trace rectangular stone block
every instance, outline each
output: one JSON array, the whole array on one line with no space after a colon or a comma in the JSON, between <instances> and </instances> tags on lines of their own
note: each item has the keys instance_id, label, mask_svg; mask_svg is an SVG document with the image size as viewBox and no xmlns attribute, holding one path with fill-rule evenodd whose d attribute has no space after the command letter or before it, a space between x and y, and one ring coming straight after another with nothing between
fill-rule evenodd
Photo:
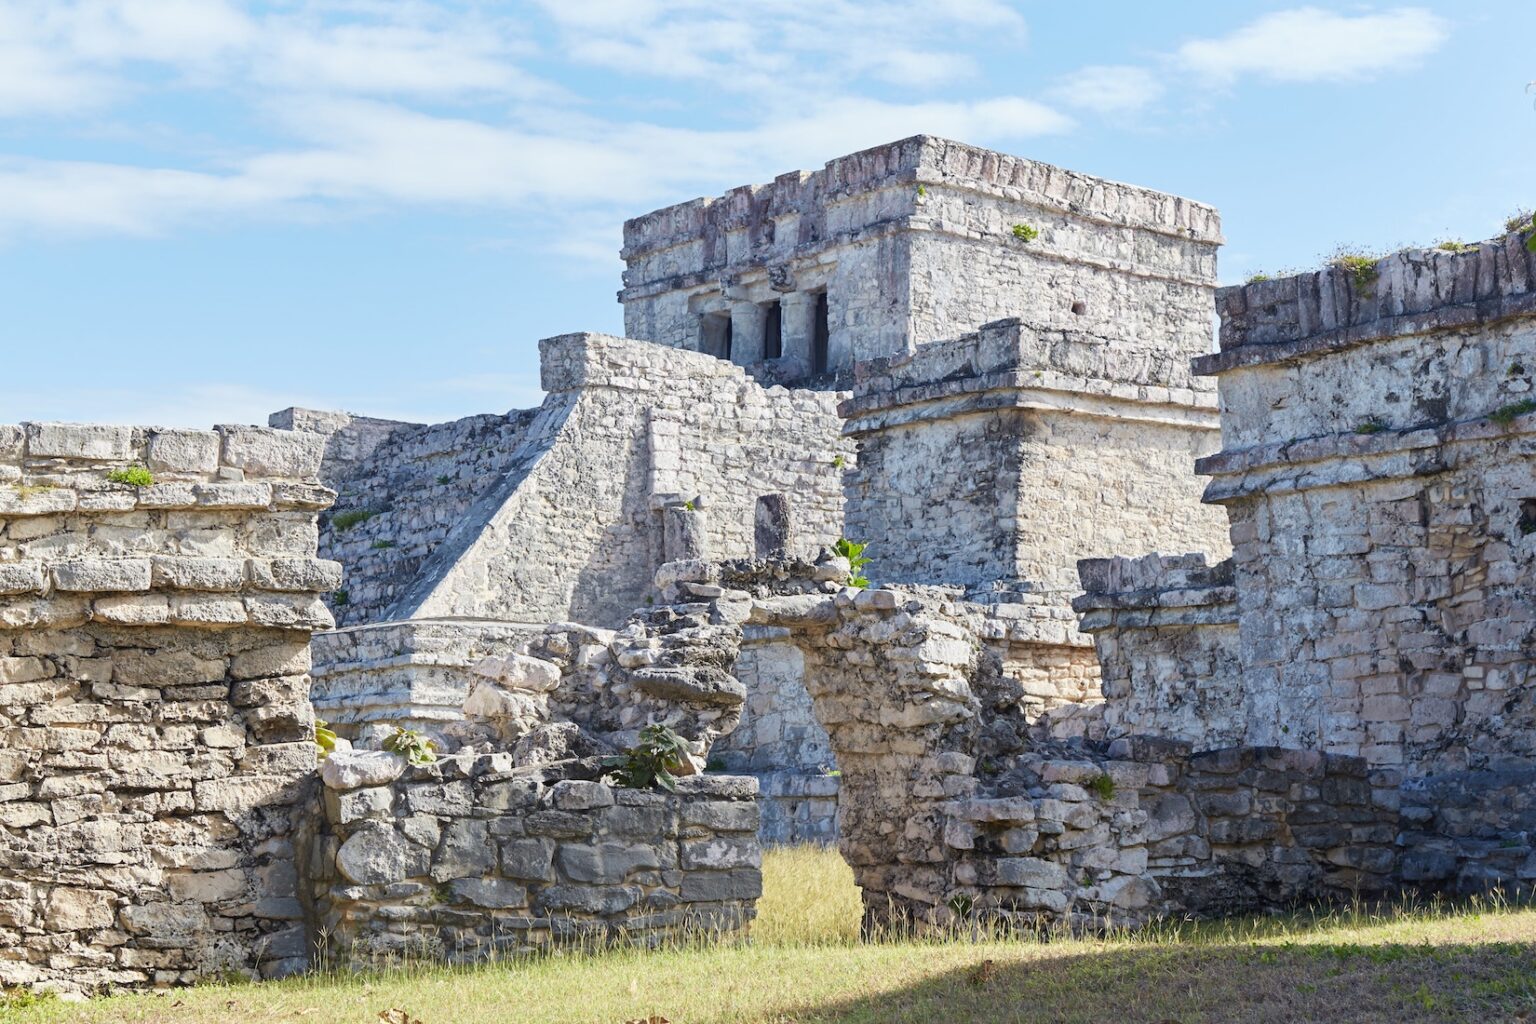
<instances>
[{"instance_id":1,"label":"rectangular stone block","mask_svg":"<svg viewBox=\"0 0 1536 1024\"><path fill-rule=\"evenodd\" d=\"M161 430L149 436L147 466L152 473L171 473L208 474L216 471L219 463L220 436L212 431L190 430Z\"/></svg>"},{"instance_id":2,"label":"rectangular stone block","mask_svg":"<svg viewBox=\"0 0 1536 1024\"><path fill-rule=\"evenodd\" d=\"M34 458L56 458L107 461L123 461L133 456L133 432L132 427L49 422L26 424L28 456Z\"/></svg>"},{"instance_id":3,"label":"rectangular stone block","mask_svg":"<svg viewBox=\"0 0 1536 1024\"><path fill-rule=\"evenodd\" d=\"M223 465L243 470L247 475L307 480L317 476L324 453L326 435L308 431L284 431L257 427L226 425L215 428L223 437L221 460Z\"/></svg>"},{"instance_id":4,"label":"rectangular stone block","mask_svg":"<svg viewBox=\"0 0 1536 1024\"><path fill-rule=\"evenodd\" d=\"M147 559L77 559L54 565L51 569L54 585L58 590L69 592L106 592L147 591L151 585L151 562Z\"/></svg>"}]
</instances>

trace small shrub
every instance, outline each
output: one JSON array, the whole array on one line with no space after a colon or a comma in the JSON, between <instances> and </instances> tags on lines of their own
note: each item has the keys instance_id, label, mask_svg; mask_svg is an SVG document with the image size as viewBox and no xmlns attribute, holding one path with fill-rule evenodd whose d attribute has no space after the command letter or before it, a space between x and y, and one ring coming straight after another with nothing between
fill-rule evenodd
<instances>
[{"instance_id":1,"label":"small shrub","mask_svg":"<svg viewBox=\"0 0 1536 1024\"><path fill-rule=\"evenodd\" d=\"M385 750L401 755L412 765L432 765L437 759L435 743L424 736L418 731L397 726L393 734L385 739L383 746Z\"/></svg>"},{"instance_id":2,"label":"small shrub","mask_svg":"<svg viewBox=\"0 0 1536 1024\"><path fill-rule=\"evenodd\" d=\"M445 474L443 475L439 475L436 479L436 483L441 486L449 485L452 482L452 478Z\"/></svg>"},{"instance_id":3,"label":"small shrub","mask_svg":"<svg viewBox=\"0 0 1536 1024\"><path fill-rule=\"evenodd\" d=\"M1102 801L1109 801L1115 795L1116 789L1114 779L1106 773L1098 776L1087 783L1086 788Z\"/></svg>"},{"instance_id":4,"label":"small shrub","mask_svg":"<svg viewBox=\"0 0 1536 1024\"><path fill-rule=\"evenodd\" d=\"M644 727L640 731L637 743L622 754L607 757L602 760L604 775L613 777L618 784L627 788L646 789L657 787L670 792L676 792L676 778L674 773L682 769L687 753L684 740L667 726L658 724Z\"/></svg>"},{"instance_id":5,"label":"small shrub","mask_svg":"<svg viewBox=\"0 0 1536 1024\"><path fill-rule=\"evenodd\" d=\"M396 543L390 540L381 539L373 541L371 548L375 550L386 550L396 547Z\"/></svg>"},{"instance_id":6,"label":"small shrub","mask_svg":"<svg viewBox=\"0 0 1536 1024\"><path fill-rule=\"evenodd\" d=\"M355 509L336 513L331 518L331 524L334 529L340 531L345 531L374 517L378 513L371 509Z\"/></svg>"},{"instance_id":7,"label":"small shrub","mask_svg":"<svg viewBox=\"0 0 1536 1024\"><path fill-rule=\"evenodd\" d=\"M927 191L925 185L919 184L916 191L917 196L921 198L927 196Z\"/></svg>"},{"instance_id":8,"label":"small shrub","mask_svg":"<svg viewBox=\"0 0 1536 1024\"><path fill-rule=\"evenodd\" d=\"M1473 244L1465 243L1459 240L1445 240L1436 244L1435 249L1452 253L1461 253L1475 250L1477 246Z\"/></svg>"},{"instance_id":9,"label":"small shrub","mask_svg":"<svg viewBox=\"0 0 1536 1024\"><path fill-rule=\"evenodd\" d=\"M1247 279L1247 283L1252 284L1267 281L1271 279L1269 274L1263 272L1259 272L1252 275Z\"/></svg>"},{"instance_id":10,"label":"small shrub","mask_svg":"<svg viewBox=\"0 0 1536 1024\"><path fill-rule=\"evenodd\" d=\"M1536 410L1536 399L1525 399L1520 401L1504 405L1488 414L1488 419L1501 427L1507 427L1518 417Z\"/></svg>"},{"instance_id":11,"label":"small shrub","mask_svg":"<svg viewBox=\"0 0 1536 1024\"><path fill-rule=\"evenodd\" d=\"M336 590L332 594L333 604L338 607L343 607L349 605L350 596L349 591L345 588Z\"/></svg>"},{"instance_id":12,"label":"small shrub","mask_svg":"<svg viewBox=\"0 0 1536 1024\"><path fill-rule=\"evenodd\" d=\"M860 570L872 560L864 554L868 543L853 542L846 538L839 538L834 547L836 554L847 559L850 565L850 573L846 582L847 586L862 589L867 588L871 582Z\"/></svg>"},{"instance_id":13,"label":"small shrub","mask_svg":"<svg viewBox=\"0 0 1536 1024\"><path fill-rule=\"evenodd\" d=\"M1536 225L1536 216L1531 211L1523 210L1518 210L1505 219L1504 225L1505 231L1507 233L1526 230Z\"/></svg>"},{"instance_id":14,"label":"small shrub","mask_svg":"<svg viewBox=\"0 0 1536 1024\"><path fill-rule=\"evenodd\" d=\"M114 470L108 473L107 480L112 483L130 485L138 487L145 487L154 484L153 476L145 466L135 464L131 466Z\"/></svg>"},{"instance_id":15,"label":"small shrub","mask_svg":"<svg viewBox=\"0 0 1536 1024\"><path fill-rule=\"evenodd\" d=\"M317 748L317 761L322 762L335 750L337 737L336 733L328 727L328 722L316 718L314 729L314 741Z\"/></svg>"},{"instance_id":16,"label":"small shrub","mask_svg":"<svg viewBox=\"0 0 1536 1024\"><path fill-rule=\"evenodd\" d=\"M1373 256L1355 253L1341 253L1334 257L1333 263L1348 274L1352 285L1357 294L1363 294L1369 291L1379 275L1378 258Z\"/></svg>"},{"instance_id":17,"label":"small shrub","mask_svg":"<svg viewBox=\"0 0 1536 1024\"><path fill-rule=\"evenodd\" d=\"M1030 225L1022 223L1016 223L1012 225L1011 231L1014 238L1020 241L1027 243L1032 242L1038 238L1040 233L1038 229Z\"/></svg>"},{"instance_id":18,"label":"small shrub","mask_svg":"<svg viewBox=\"0 0 1536 1024\"><path fill-rule=\"evenodd\" d=\"M845 467L846 463L846 457L842 454L838 454L833 457L832 464L835 469L841 469Z\"/></svg>"},{"instance_id":19,"label":"small shrub","mask_svg":"<svg viewBox=\"0 0 1536 1024\"><path fill-rule=\"evenodd\" d=\"M1368 435L1380 433L1387 429L1386 424L1376 417L1372 417L1358 424L1355 428L1355 433Z\"/></svg>"},{"instance_id":20,"label":"small shrub","mask_svg":"<svg viewBox=\"0 0 1536 1024\"><path fill-rule=\"evenodd\" d=\"M697 511L695 501L690 499L684 502L683 505L684 510L691 512Z\"/></svg>"}]
</instances>

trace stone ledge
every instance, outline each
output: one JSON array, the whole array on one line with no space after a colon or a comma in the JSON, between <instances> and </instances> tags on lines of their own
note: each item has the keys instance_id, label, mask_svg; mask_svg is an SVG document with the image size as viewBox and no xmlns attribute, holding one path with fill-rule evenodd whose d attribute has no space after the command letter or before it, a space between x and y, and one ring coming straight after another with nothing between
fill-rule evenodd
<instances>
[{"instance_id":1,"label":"stone ledge","mask_svg":"<svg viewBox=\"0 0 1536 1024\"><path fill-rule=\"evenodd\" d=\"M1359 295L1346 271L1336 266L1291 277L1222 289L1217 292L1221 352L1196 358L1191 365L1198 375L1215 375L1242 367L1309 360L1372 342L1438 331L1483 326L1506 319L1536 315L1536 293L1530 290L1536 275L1536 254L1525 251L1522 233L1512 233L1460 254L1420 249L1391 254L1376 264L1377 276L1368 295Z\"/></svg>"}]
</instances>

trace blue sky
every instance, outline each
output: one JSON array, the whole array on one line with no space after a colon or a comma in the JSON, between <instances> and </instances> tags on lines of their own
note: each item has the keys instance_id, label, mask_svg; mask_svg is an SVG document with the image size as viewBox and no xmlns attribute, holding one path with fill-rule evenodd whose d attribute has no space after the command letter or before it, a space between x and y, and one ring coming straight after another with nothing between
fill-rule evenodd
<instances>
[{"instance_id":1,"label":"blue sky","mask_svg":"<svg viewBox=\"0 0 1536 1024\"><path fill-rule=\"evenodd\" d=\"M1492 236L1512 210L1536 205L1536 110L1525 83L1536 78L1536 5L1527 0L1428 2L1405 6L1228 2L1080 3L992 0L533 0L524 4L412 0L0 0L0 345L9 374L0 420L64 419L193 425L256 421L290 403L430 421L538 403L536 339L569 330L621 331L617 252L622 218L919 132L943 135L1215 203L1224 218L1223 280L1312 265L1341 245L1372 249Z\"/></svg>"}]
</instances>

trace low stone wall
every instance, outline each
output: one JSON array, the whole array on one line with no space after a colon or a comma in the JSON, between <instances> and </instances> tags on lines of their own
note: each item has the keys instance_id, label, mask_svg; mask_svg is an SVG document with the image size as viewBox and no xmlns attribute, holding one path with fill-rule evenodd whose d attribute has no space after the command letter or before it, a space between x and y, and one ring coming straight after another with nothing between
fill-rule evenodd
<instances>
[{"instance_id":1,"label":"low stone wall","mask_svg":"<svg viewBox=\"0 0 1536 1024\"><path fill-rule=\"evenodd\" d=\"M325 823L309 864L323 952L336 962L357 966L414 958L462 961L540 950L556 944L651 943L693 931L720 933L745 930L753 919L761 883L756 780L741 777L698 776L680 780L677 794L621 788L594 781L550 779L551 772L514 768L509 754L454 756L427 767L408 767L395 754L347 754L325 769Z\"/></svg>"},{"instance_id":2,"label":"low stone wall","mask_svg":"<svg viewBox=\"0 0 1536 1024\"><path fill-rule=\"evenodd\" d=\"M765 845L789 845L811 843L828 846L837 841L837 809L841 774L807 774L789 771L779 771L758 775L761 817L759 839Z\"/></svg>"},{"instance_id":3,"label":"low stone wall","mask_svg":"<svg viewBox=\"0 0 1536 1024\"><path fill-rule=\"evenodd\" d=\"M307 950L294 847L316 761L309 691L309 632L332 624L317 594L335 588L340 566L315 559L315 516L334 496L314 481L321 450L314 436L240 427L195 431L43 423L0 427L0 984L35 985L74 991L184 983L228 971L272 977L304 968ZM140 486L108 479L136 462L154 481Z\"/></svg>"}]
</instances>

